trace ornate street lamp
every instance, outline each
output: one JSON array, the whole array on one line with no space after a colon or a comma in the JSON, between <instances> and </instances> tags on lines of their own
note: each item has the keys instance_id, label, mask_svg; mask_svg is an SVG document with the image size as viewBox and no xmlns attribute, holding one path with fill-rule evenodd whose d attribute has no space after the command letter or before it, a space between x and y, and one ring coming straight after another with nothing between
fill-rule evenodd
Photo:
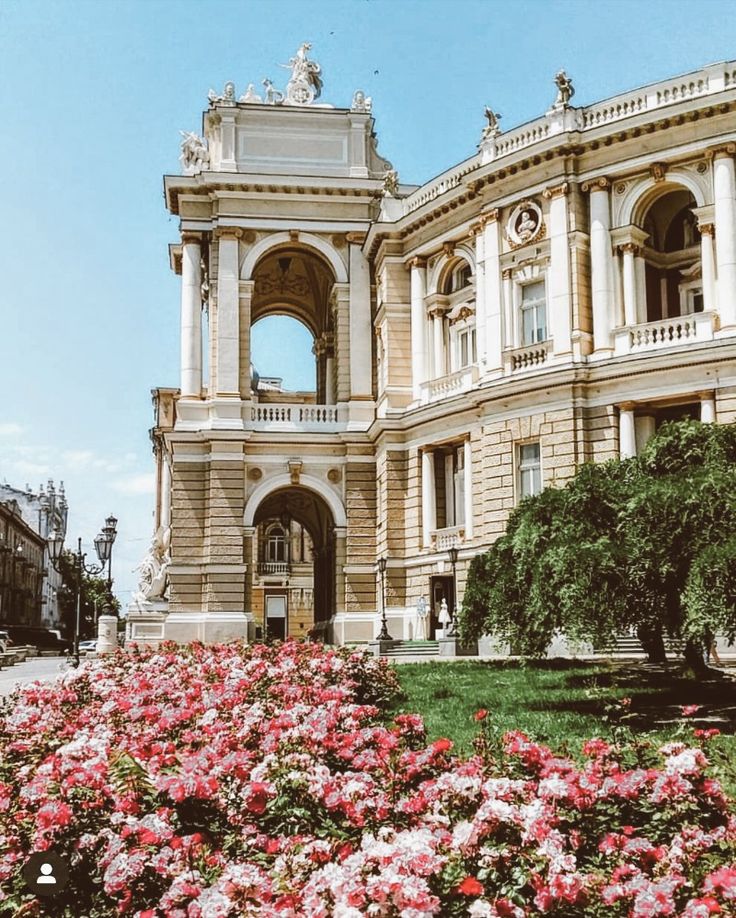
<instances>
[{"instance_id":1,"label":"ornate street lamp","mask_svg":"<svg viewBox=\"0 0 736 918\"><path fill-rule=\"evenodd\" d=\"M453 573L453 606L451 616L450 627L448 631L448 636L456 636L456 620L457 598L457 583L456 568L459 552L458 546L453 546L448 549L448 554Z\"/></svg>"},{"instance_id":2,"label":"ornate street lamp","mask_svg":"<svg viewBox=\"0 0 736 918\"><path fill-rule=\"evenodd\" d=\"M382 641L389 641L393 640L387 628L386 611L385 578L385 574L388 562L386 557L382 557L377 560L377 565L381 581L381 629L375 640Z\"/></svg>"},{"instance_id":3,"label":"ornate street lamp","mask_svg":"<svg viewBox=\"0 0 736 918\"><path fill-rule=\"evenodd\" d=\"M79 651L82 579L84 575L97 576L107 568L108 573L107 582L108 592L111 597L112 584L111 569L112 549L117 533L116 529L117 519L110 514L94 542L100 565L85 564L86 555L82 550L81 538L78 539L77 552L72 552L77 575L76 609L73 658L73 665L78 667L80 660ZM50 561L55 570L61 574L61 562L64 546L64 533L54 528L49 534L47 541Z\"/></svg>"}]
</instances>

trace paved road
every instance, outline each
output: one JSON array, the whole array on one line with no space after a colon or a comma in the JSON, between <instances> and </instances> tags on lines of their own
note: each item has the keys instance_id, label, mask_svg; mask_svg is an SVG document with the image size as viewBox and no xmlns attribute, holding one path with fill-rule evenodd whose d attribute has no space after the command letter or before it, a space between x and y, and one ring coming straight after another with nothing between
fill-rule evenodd
<instances>
[{"instance_id":1,"label":"paved road","mask_svg":"<svg viewBox=\"0 0 736 918\"><path fill-rule=\"evenodd\" d=\"M41 657L29 659L22 663L0 670L0 698L8 695L19 685L39 680L44 681L53 680L62 671L66 661L66 657Z\"/></svg>"}]
</instances>

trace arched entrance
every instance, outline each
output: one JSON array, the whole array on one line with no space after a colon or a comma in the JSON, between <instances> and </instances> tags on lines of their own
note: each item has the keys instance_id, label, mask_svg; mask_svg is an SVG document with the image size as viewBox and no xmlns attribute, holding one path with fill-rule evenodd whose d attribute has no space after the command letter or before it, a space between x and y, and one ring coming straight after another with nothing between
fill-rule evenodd
<instances>
[{"instance_id":1,"label":"arched entrance","mask_svg":"<svg viewBox=\"0 0 736 918\"><path fill-rule=\"evenodd\" d=\"M326 638L328 625L336 606L335 520L328 504L319 494L305 487L289 485L272 490L258 505L253 516L253 534L249 557L251 609L257 633L268 639L311 636Z\"/></svg>"}]
</instances>

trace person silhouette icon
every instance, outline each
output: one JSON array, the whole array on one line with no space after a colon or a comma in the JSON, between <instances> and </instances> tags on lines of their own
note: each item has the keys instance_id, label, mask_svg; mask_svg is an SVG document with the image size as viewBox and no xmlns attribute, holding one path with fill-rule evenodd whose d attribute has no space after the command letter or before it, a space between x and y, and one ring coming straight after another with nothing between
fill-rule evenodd
<instances>
[{"instance_id":1,"label":"person silhouette icon","mask_svg":"<svg viewBox=\"0 0 736 918\"><path fill-rule=\"evenodd\" d=\"M56 879L53 875L53 866L49 863L43 863L40 867L40 876L36 879L36 883L45 885L58 883Z\"/></svg>"}]
</instances>

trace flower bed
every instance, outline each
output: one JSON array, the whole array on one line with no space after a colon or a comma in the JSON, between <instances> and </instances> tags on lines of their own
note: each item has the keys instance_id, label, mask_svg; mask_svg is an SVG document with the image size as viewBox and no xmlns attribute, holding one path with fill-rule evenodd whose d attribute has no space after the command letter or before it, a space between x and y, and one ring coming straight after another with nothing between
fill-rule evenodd
<instances>
[{"instance_id":1,"label":"flower bed","mask_svg":"<svg viewBox=\"0 0 736 918\"><path fill-rule=\"evenodd\" d=\"M27 687L7 703L0 724L0 916L40 914L35 898L24 888L20 870L30 851L52 848L71 864L71 885L50 905L51 915L97 918L122 914L143 918L224 918L228 916L318 916L322 918L453 916L634 916L680 915L690 918L736 914L736 823L719 785L708 772L707 736L651 751L643 744L624 749L594 739L585 744L576 763L513 731L497 746L490 741L489 719L480 711L477 754L464 761L453 756L449 739L426 745L421 717L400 714L389 727L381 723L382 706L398 691L394 675L386 665L362 654L292 642L277 646L168 647L156 652L137 652L87 664L57 684Z\"/></svg>"}]
</instances>

